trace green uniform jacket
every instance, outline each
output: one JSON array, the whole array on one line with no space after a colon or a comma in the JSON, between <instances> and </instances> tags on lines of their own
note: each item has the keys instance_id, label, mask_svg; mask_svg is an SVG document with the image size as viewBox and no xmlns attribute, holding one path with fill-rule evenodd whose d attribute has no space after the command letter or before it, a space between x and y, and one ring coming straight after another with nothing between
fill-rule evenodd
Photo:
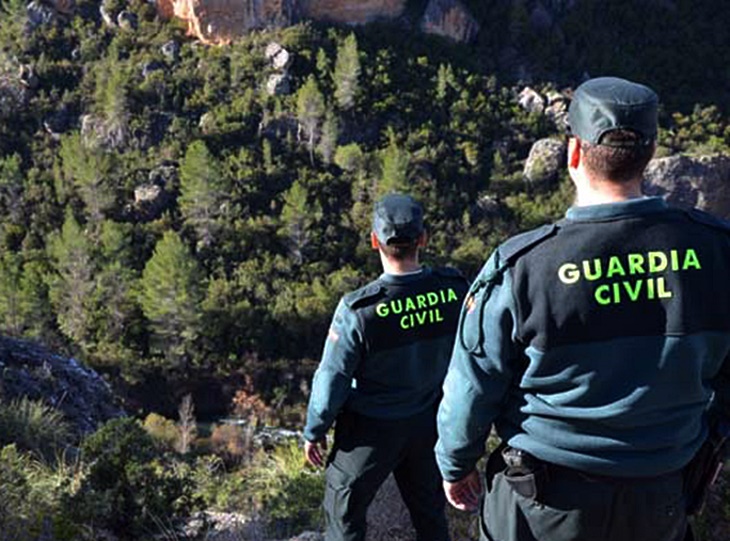
<instances>
[{"instance_id":1,"label":"green uniform jacket","mask_svg":"<svg viewBox=\"0 0 730 541\"><path fill-rule=\"evenodd\" d=\"M342 408L367 416L382 419L400 419L415 415L435 405L441 394L441 387L449 361L460 307L468 287L466 280L456 270L423 268L420 272L403 275L384 274L366 286L345 296L337 307L325 345L321 362L314 376L304 435L308 441L317 441L323 437Z\"/></svg>"}]
</instances>

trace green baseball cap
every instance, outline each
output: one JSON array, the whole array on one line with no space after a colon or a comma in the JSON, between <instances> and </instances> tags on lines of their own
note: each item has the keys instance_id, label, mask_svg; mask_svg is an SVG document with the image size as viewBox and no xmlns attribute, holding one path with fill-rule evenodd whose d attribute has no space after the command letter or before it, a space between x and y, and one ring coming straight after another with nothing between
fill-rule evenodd
<instances>
[{"instance_id":1,"label":"green baseball cap","mask_svg":"<svg viewBox=\"0 0 730 541\"><path fill-rule=\"evenodd\" d=\"M646 86L616 77L602 77L588 80L576 89L569 109L569 123L571 134L591 144L600 144L604 135L614 130L627 130L636 133L639 137L636 144L645 145L651 144L657 137L658 96L653 90Z\"/></svg>"},{"instance_id":2,"label":"green baseball cap","mask_svg":"<svg viewBox=\"0 0 730 541\"><path fill-rule=\"evenodd\" d=\"M411 242L417 239L424 230L423 219L423 208L419 202L407 195L394 193L384 197L375 204L373 216L373 230L380 242L386 244Z\"/></svg>"}]
</instances>

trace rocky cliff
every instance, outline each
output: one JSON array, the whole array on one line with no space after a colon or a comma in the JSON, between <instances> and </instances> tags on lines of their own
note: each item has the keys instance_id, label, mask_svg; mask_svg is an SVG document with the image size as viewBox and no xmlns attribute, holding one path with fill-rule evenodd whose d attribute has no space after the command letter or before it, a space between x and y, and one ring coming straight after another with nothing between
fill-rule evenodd
<instances>
[{"instance_id":1,"label":"rocky cliff","mask_svg":"<svg viewBox=\"0 0 730 541\"><path fill-rule=\"evenodd\" d=\"M479 31L479 23L471 14L464 4L458 0L430 0L421 24L422 31L428 33L442 36L460 42L470 42L476 37Z\"/></svg>"},{"instance_id":2,"label":"rocky cliff","mask_svg":"<svg viewBox=\"0 0 730 541\"><path fill-rule=\"evenodd\" d=\"M304 0L300 0L302 16L309 19L351 24L363 24L376 19L390 19L399 17L403 13L407 0Z\"/></svg>"},{"instance_id":3,"label":"rocky cliff","mask_svg":"<svg viewBox=\"0 0 730 541\"><path fill-rule=\"evenodd\" d=\"M404 13L408 0L157 0L157 10L165 18L179 17L187 22L189 34L208 44L226 44L254 29L286 26L302 19L307 19L345 24L363 24L382 19L391 20L396 19ZM475 38L479 30L479 24L460 0L430 0L420 25L424 32L443 36L456 41L467 42Z\"/></svg>"},{"instance_id":4,"label":"rocky cliff","mask_svg":"<svg viewBox=\"0 0 730 541\"><path fill-rule=\"evenodd\" d=\"M37 344L26 341L0 337L0 365L2 400L9 400L22 397L43 401L61 411L69 422L72 429L79 435L93 432L102 423L112 418L124 415L124 411L117 405L108 385L96 372L84 366L74 359L57 355Z\"/></svg>"},{"instance_id":5,"label":"rocky cliff","mask_svg":"<svg viewBox=\"0 0 730 541\"><path fill-rule=\"evenodd\" d=\"M158 12L164 17L175 16L187 21L189 34L208 44L219 44L228 43L255 29L286 26L295 20L297 5L297 0L159 0L157 4Z\"/></svg>"}]
</instances>

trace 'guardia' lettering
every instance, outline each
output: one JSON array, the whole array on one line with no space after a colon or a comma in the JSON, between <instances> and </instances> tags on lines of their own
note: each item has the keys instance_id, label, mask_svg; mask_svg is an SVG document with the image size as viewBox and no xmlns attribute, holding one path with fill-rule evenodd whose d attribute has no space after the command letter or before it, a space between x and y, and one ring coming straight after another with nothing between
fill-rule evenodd
<instances>
[{"instance_id":1,"label":"'guardia' lettering","mask_svg":"<svg viewBox=\"0 0 730 541\"><path fill-rule=\"evenodd\" d=\"M378 303L375 308L375 314L381 318L387 318L393 315L399 316L398 323L401 329L406 330L412 329L423 325L439 323L445 321L439 305L458 302L459 298L454 289L449 288L428 292L407 297L395 299L385 302Z\"/></svg>"},{"instance_id":2,"label":"'guardia' lettering","mask_svg":"<svg viewBox=\"0 0 730 541\"><path fill-rule=\"evenodd\" d=\"M611 280L611 283L599 283L594 290L594 299L601 307L624 302L637 302L641 300L670 299L674 296L667 284L666 273L702 270L700 259L695 249L686 249L673 249L668 251L654 250L643 253L632 253L620 255L613 255L574 262L569 261L560 265L557 272L559 281L568 286L576 284L582 280L588 282L597 282L603 280Z\"/></svg>"}]
</instances>

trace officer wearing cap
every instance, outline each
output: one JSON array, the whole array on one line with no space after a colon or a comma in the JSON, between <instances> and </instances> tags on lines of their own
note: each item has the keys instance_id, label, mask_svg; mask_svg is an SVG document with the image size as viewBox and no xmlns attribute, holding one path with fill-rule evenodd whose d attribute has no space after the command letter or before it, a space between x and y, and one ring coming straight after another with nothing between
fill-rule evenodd
<instances>
[{"instance_id":1,"label":"officer wearing cap","mask_svg":"<svg viewBox=\"0 0 730 541\"><path fill-rule=\"evenodd\" d=\"M304 433L306 459L315 466L323 465L327 430L335 423L334 445L327 461L324 505L327 541L364 540L367 507L388 475L393 473L420 540L446 541L449 537L444 513L445 501L433 451L436 438L435 414L454 339L459 309L468 288L466 280L454 269L422 267L419 262L419 250L426 245L422 206L410 196L392 193L375 204L371 245L379 252L384 273L366 286L344 296L335 312L320 364L314 377Z\"/></svg>"},{"instance_id":2,"label":"officer wearing cap","mask_svg":"<svg viewBox=\"0 0 730 541\"><path fill-rule=\"evenodd\" d=\"M439 411L436 454L448 500L459 509L481 508L481 539L493 541L681 541L687 533L687 467L719 420L730 416L730 234L729 224L699 211L669 208L663 199L641 196L642 174L653 153L657 134L657 96L649 87L607 76L585 82L576 90L569 111L568 167L578 198L561 221L508 239L491 256L468 293ZM474 470L492 426L503 443L487 458L485 480Z\"/></svg>"}]
</instances>

